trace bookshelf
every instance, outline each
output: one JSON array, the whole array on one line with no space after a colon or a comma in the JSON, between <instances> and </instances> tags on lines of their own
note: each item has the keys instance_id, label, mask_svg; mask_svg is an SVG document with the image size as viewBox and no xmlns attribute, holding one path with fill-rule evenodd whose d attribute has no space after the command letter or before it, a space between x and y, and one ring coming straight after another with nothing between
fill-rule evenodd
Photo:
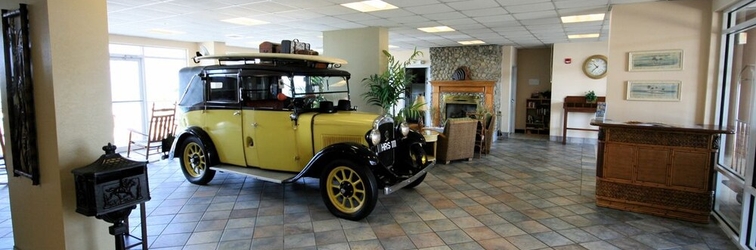
<instances>
[{"instance_id":1,"label":"bookshelf","mask_svg":"<svg viewBox=\"0 0 756 250\"><path fill-rule=\"evenodd\" d=\"M549 124L550 114L551 100L549 99L537 98L539 99L526 99L526 125L525 134L549 134Z\"/></svg>"}]
</instances>

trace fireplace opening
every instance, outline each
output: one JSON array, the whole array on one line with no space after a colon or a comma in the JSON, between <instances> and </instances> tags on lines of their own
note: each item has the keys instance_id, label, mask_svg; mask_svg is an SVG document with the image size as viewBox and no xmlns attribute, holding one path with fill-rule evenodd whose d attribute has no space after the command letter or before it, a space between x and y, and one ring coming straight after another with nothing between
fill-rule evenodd
<instances>
[{"instance_id":1,"label":"fireplace opening","mask_svg":"<svg viewBox=\"0 0 756 250\"><path fill-rule=\"evenodd\" d=\"M470 113L474 113L477 109L477 104L463 104L451 103L447 103L446 106L446 117L451 119L452 118L463 118L468 117L469 112Z\"/></svg>"},{"instance_id":2,"label":"fireplace opening","mask_svg":"<svg viewBox=\"0 0 756 250\"><path fill-rule=\"evenodd\" d=\"M442 121L446 121L447 119L458 118L467 118L471 115L476 113L478 109L482 105L482 97L480 93L443 93L442 96Z\"/></svg>"}]
</instances>

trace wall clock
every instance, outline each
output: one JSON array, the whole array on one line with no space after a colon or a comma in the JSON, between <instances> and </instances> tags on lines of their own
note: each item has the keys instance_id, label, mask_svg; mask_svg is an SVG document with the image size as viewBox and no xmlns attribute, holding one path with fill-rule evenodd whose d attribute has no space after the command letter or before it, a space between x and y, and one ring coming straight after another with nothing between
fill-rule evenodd
<instances>
[{"instance_id":1,"label":"wall clock","mask_svg":"<svg viewBox=\"0 0 756 250\"><path fill-rule=\"evenodd\" d=\"M593 79L599 79L605 77L607 72L607 57L602 55L592 55L584 61L582 69L585 75Z\"/></svg>"}]
</instances>

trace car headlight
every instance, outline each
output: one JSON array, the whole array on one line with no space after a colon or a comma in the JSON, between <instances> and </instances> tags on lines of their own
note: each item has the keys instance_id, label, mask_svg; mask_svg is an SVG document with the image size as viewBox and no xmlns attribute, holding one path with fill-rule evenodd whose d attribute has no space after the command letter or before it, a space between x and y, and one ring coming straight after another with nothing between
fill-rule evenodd
<instances>
[{"instance_id":1,"label":"car headlight","mask_svg":"<svg viewBox=\"0 0 756 250\"><path fill-rule=\"evenodd\" d=\"M407 136L410 130L409 125L405 122L401 122L400 125L400 130L403 136Z\"/></svg>"},{"instance_id":2,"label":"car headlight","mask_svg":"<svg viewBox=\"0 0 756 250\"><path fill-rule=\"evenodd\" d=\"M370 133L370 139L373 145L377 145L379 144L381 140L381 136L379 131L376 129L372 129Z\"/></svg>"}]
</instances>

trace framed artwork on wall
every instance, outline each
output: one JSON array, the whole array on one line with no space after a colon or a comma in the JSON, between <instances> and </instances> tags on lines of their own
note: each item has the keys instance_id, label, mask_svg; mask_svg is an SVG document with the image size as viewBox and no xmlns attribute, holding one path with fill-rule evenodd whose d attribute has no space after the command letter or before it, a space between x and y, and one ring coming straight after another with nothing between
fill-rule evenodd
<instances>
[{"instance_id":1,"label":"framed artwork on wall","mask_svg":"<svg viewBox=\"0 0 756 250\"><path fill-rule=\"evenodd\" d=\"M645 51L629 52L628 71L662 71L683 70L683 50L660 50L658 51Z\"/></svg>"},{"instance_id":2,"label":"framed artwork on wall","mask_svg":"<svg viewBox=\"0 0 756 250\"><path fill-rule=\"evenodd\" d=\"M5 60L7 103L4 107L8 109L9 130L7 131L10 135L10 144L12 151L13 175L31 178L33 185L40 185L40 179L36 126L36 120L33 91L31 61L31 44L29 38L29 31L28 12L25 4L21 4L18 10L2 10L3 51Z\"/></svg>"},{"instance_id":3,"label":"framed artwork on wall","mask_svg":"<svg viewBox=\"0 0 756 250\"><path fill-rule=\"evenodd\" d=\"M658 80L654 81L627 81L627 93L626 98L627 100L642 101L680 101L681 93L681 81L669 80Z\"/></svg>"}]
</instances>

